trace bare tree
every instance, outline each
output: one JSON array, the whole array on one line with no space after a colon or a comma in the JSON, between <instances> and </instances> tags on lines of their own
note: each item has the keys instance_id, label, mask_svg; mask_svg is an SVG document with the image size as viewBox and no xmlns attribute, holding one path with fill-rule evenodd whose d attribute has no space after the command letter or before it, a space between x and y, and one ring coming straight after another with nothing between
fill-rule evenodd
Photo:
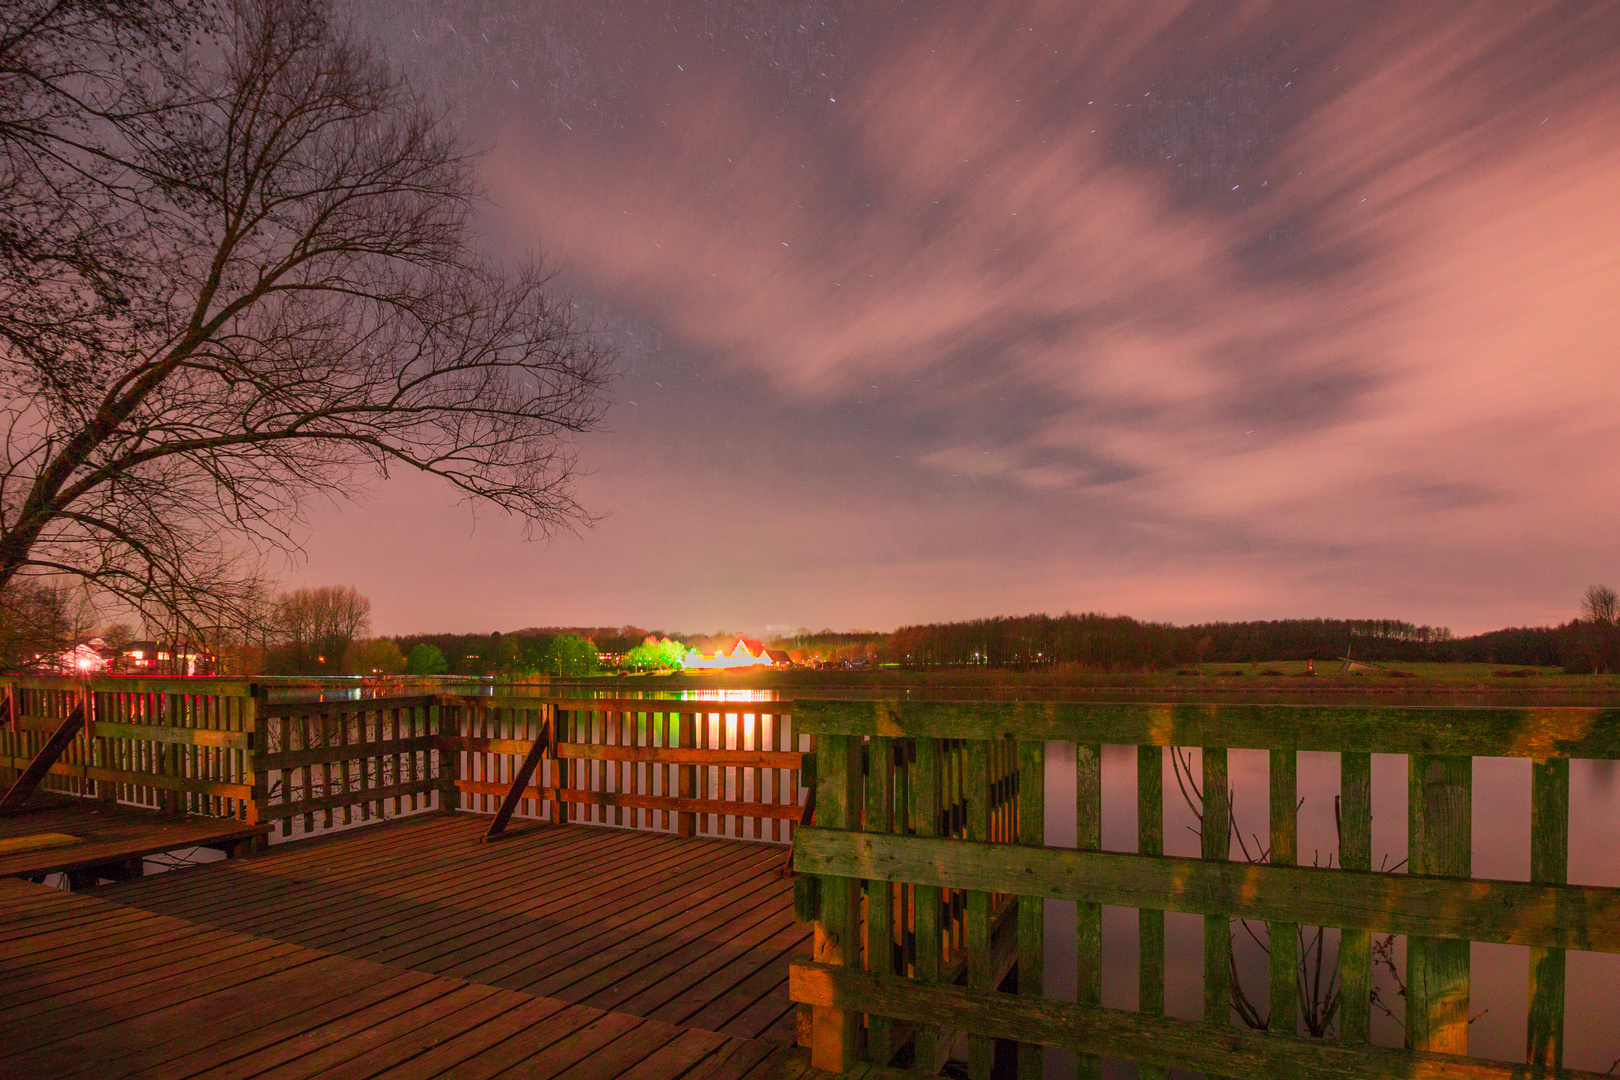
<instances>
[{"instance_id":1,"label":"bare tree","mask_svg":"<svg viewBox=\"0 0 1620 1080\"><path fill-rule=\"evenodd\" d=\"M507 272L479 252L471 218L478 196L469 156L426 108L332 18L325 0L198 0L197 4L29 0L0 23L0 229L0 430L0 589L22 574L77 577L136 609L202 626L263 591L252 571L256 554L293 547L298 505L313 492L347 493L365 479L404 465L442 477L464 496L517 514L541 537L585 518L572 493L576 436L601 420L610 358L537 266Z\"/></svg>"},{"instance_id":2,"label":"bare tree","mask_svg":"<svg viewBox=\"0 0 1620 1080\"><path fill-rule=\"evenodd\" d=\"M369 631L371 607L369 599L350 586L326 586L314 588L303 588L277 596L272 623L280 636L280 666L289 674L340 673L343 660L351 645Z\"/></svg>"},{"instance_id":3,"label":"bare tree","mask_svg":"<svg viewBox=\"0 0 1620 1080\"><path fill-rule=\"evenodd\" d=\"M1620 625L1620 595L1610 586L1596 584L1589 587L1581 602L1581 618L1596 624L1610 626Z\"/></svg>"}]
</instances>

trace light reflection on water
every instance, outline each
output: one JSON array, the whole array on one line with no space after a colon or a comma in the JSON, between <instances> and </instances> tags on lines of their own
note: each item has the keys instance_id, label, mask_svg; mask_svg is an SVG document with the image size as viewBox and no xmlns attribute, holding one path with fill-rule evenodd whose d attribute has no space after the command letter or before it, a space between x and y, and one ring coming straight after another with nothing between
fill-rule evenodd
<instances>
[{"instance_id":1,"label":"light reflection on water","mask_svg":"<svg viewBox=\"0 0 1620 1080\"><path fill-rule=\"evenodd\" d=\"M1526 759L1475 758L1471 861L1476 878L1529 880L1530 762ZM1475 943L1472 948L1471 1055L1507 1061L1523 1061L1527 1022L1528 950L1523 947ZM1620 887L1620 793L1614 761L1572 761L1570 790L1570 881L1574 884ZM1620 1004L1612 990L1620 981L1620 955L1568 953L1566 1067L1605 1071L1620 1057ZM1305 752L1298 759L1300 863L1327 866L1339 863L1334 801L1340 784L1337 753ZM1404 873L1406 854L1406 756L1373 754L1372 865ZM1195 1020L1202 1016L1202 917L1170 912L1166 918L1166 1010L1172 1016ZM1108 1008L1135 1009L1138 1003L1137 913L1134 908L1103 908L1102 1004ZM1135 852L1137 847L1135 748L1105 746L1102 779L1102 845L1105 850ZM1251 854L1266 849L1269 830L1268 757L1265 751L1233 750L1228 752L1234 818ZM1074 744L1047 743L1046 844L1070 848L1075 844ZM1072 902L1046 901L1046 996L1071 1002L1075 996L1075 908ZM1198 857L1200 850L1196 818L1167 756L1163 766L1164 847L1168 855ZM1234 921L1234 952L1243 986L1264 1014L1268 1006L1267 956L1262 946ZM1394 1006L1395 1019L1373 1009L1372 1040L1387 1047L1402 1045L1400 997L1388 971L1375 969L1375 985ZM1073 1077L1073 1054L1048 1050L1046 1076ZM1105 1076L1135 1076L1134 1066L1109 1061ZM1326 961L1331 966L1337 950L1337 932L1327 931ZM1404 939L1394 939L1393 957L1404 973ZM1201 776L1200 752L1194 747L1189 752L1192 777ZM1264 923L1250 924L1261 943L1267 939ZM1234 836L1232 858L1244 859L1243 849Z\"/></svg>"}]
</instances>

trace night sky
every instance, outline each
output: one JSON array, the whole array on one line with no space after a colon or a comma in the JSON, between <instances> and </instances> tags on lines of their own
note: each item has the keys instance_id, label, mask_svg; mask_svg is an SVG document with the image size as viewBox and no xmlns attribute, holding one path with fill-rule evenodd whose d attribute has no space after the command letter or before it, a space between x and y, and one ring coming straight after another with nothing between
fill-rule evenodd
<instances>
[{"instance_id":1,"label":"night sky","mask_svg":"<svg viewBox=\"0 0 1620 1080\"><path fill-rule=\"evenodd\" d=\"M1609 3L932 3L356 0L351 10L402 71L481 147L488 243L504 256L543 254L621 354L607 427L583 441L581 500L602 519L578 534L531 545L498 510L469 511L445 486L399 476L351 503L308 507L306 551L283 584L351 583L371 596L379 633L633 623L679 630L873 627L987 615L1096 610L1178 621L1306 616L1407 618L1464 632L1569 619L1588 583L1620 583L1620 63L1620 5Z\"/></svg>"}]
</instances>

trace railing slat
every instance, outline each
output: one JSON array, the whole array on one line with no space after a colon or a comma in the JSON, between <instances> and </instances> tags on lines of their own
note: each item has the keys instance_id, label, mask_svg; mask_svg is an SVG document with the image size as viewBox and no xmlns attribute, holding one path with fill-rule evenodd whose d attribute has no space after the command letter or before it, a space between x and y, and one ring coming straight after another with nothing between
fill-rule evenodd
<instances>
[{"instance_id":1,"label":"railing slat","mask_svg":"<svg viewBox=\"0 0 1620 1080\"><path fill-rule=\"evenodd\" d=\"M893 741L884 737L875 737L868 743L863 827L867 832L887 834L892 831L891 803L893 790ZM881 979L893 976L892 932L892 886L888 881L872 880L866 885L866 968ZM895 1051L891 1041L894 1026L888 1017L872 1015L867 1020L868 1056L873 1063L887 1066Z\"/></svg>"},{"instance_id":2,"label":"railing slat","mask_svg":"<svg viewBox=\"0 0 1620 1080\"><path fill-rule=\"evenodd\" d=\"M1272 750L1269 755L1269 791L1270 861L1273 865L1293 866L1297 860L1297 755L1293 750ZM1268 936L1270 981L1268 1030L1274 1033L1295 1034L1298 1023L1297 1000L1298 924L1275 921L1270 923Z\"/></svg>"},{"instance_id":3,"label":"railing slat","mask_svg":"<svg viewBox=\"0 0 1620 1080\"><path fill-rule=\"evenodd\" d=\"M1228 767L1228 756L1225 747L1206 747L1202 749L1202 789L1201 852L1203 860L1221 862L1228 861L1230 845L1230 813ZM1206 1022L1224 1027L1228 1025L1231 1008L1231 917L1226 914L1212 914L1204 916L1204 1018Z\"/></svg>"},{"instance_id":4,"label":"railing slat","mask_svg":"<svg viewBox=\"0 0 1620 1080\"><path fill-rule=\"evenodd\" d=\"M1371 871L1371 756L1363 752L1347 752L1340 755L1340 797L1338 809L1339 858L1342 870ZM1369 931L1363 928L1345 928L1340 931L1339 960L1340 1026L1341 1040L1345 1045L1362 1045L1369 1041L1371 989L1371 939Z\"/></svg>"},{"instance_id":5,"label":"railing slat","mask_svg":"<svg viewBox=\"0 0 1620 1080\"><path fill-rule=\"evenodd\" d=\"M821 735L817 760L818 795L817 816L825 828L843 830L858 827L862 792L858 739L841 735ZM824 877L821 886L821 919L816 925L812 954L819 963L859 967L859 879L850 876ZM812 1067L831 1072L844 1072L859 1060L860 1013L818 1007L814 1013L811 1051ZM686 745L690 726L682 722L682 743Z\"/></svg>"},{"instance_id":6,"label":"railing slat","mask_svg":"<svg viewBox=\"0 0 1620 1080\"><path fill-rule=\"evenodd\" d=\"M1044 847L1045 841L1045 746L1044 742L1025 740L1018 743L1018 844L1029 847ZM1044 999L1044 897L1023 895L1018 898L1017 949L1018 989L1021 996ZM1019 1080L1041 1080L1044 1075L1044 1047L1037 1043L1019 1042L1017 1068Z\"/></svg>"},{"instance_id":7,"label":"railing slat","mask_svg":"<svg viewBox=\"0 0 1620 1080\"><path fill-rule=\"evenodd\" d=\"M1409 872L1417 874L1467 878L1471 873L1471 757L1417 754L1409 756ZM1407 942L1407 1032L1412 1049L1454 1054L1467 1053L1470 991L1470 941L1413 936Z\"/></svg>"},{"instance_id":8,"label":"railing slat","mask_svg":"<svg viewBox=\"0 0 1620 1080\"><path fill-rule=\"evenodd\" d=\"M1532 763L1531 830L1531 881L1560 884L1567 882L1569 843L1569 760L1563 759L1539 760ZM1526 1062L1557 1069L1563 1067L1566 970L1566 954L1564 949L1533 947L1529 950L1529 1003Z\"/></svg>"},{"instance_id":9,"label":"railing slat","mask_svg":"<svg viewBox=\"0 0 1620 1080\"><path fill-rule=\"evenodd\" d=\"M1163 856L1163 748L1155 745L1137 746L1137 809L1138 853L1145 856ZM1163 1016L1165 1008L1165 916L1162 910L1144 908L1138 911L1139 972L1138 976L1139 1012L1148 1017ZM1164 1070L1154 1065L1146 1064L1140 1067L1142 1080L1163 1080Z\"/></svg>"},{"instance_id":10,"label":"railing slat","mask_svg":"<svg viewBox=\"0 0 1620 1080\"><path fill-rule=\"evenodd\" d=\"M1087 851L1101 851L1102 777L1102 748L1100 744L1084 743L1076 745L1076 803L1077 849ZM1076 903L1076 952L1077 1000L1081 1005L1101 1005L1102 956L1101 904L1082 901ZM1081 1055L1077 1064L1078 1080L1097 1080L1101 1077L1102 1061L1097 1055Z\"/></svg>"},{"instance_id":11,"label":"railing slat","mask_svg":"<svg viewBox=\"0 0 1620 1080\"><path fill-rule=\"evenodd\" d=\"M936 838L940 833L940 749L938 740L924 737L914 739L909 771L910 804L909 813L915 837ZM941 890L936 886L914 885L912 889L915 958L912 981L923 987L939 982L942 966ZM916 1028L913 1037L915 1071L922 1076L932 1076L937 1072L940 1032L938 1025L925 1022ZM799 829L795 838L796 845L806 833Z\"/></svg>"}]
</instances>

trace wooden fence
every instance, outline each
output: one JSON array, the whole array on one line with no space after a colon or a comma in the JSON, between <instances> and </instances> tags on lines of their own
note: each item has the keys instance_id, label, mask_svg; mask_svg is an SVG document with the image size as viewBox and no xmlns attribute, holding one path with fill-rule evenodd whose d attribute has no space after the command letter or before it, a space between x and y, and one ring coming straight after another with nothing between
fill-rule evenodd
<instances>
[{"instance_id":1,"label":"wooden fence","mask_svg":"<svg viewBox=\"0 0 1620 1080\"><path fill-rule=\"evenodd\" d=\"M1563 1072L1565 949L1620 953L1620 889L1568 886L1569 758L1620 758L1620 710L965 703L799 701L794 721L816 740L816 824L797 835L794 866L820 877L801 897L816 920L814 956L791 965L790 995L812 1011L812 1063L839 1072L864 1059L885 1065L907 1051L920 1072L933 1073L958 1034L966 1040L969 1074L989 1077L994 1038L1018 1041L1018 1074L1029 1080L1043 1076L1045 1045L1075 1050L1082 1076L1098 1076L1102 1055L1140 1062L1144 1077L1175 1067L1225 1077L1596 1075ZM1472 759L1476 756L1532 758L1530 882L1471 878ZM1472 941L1529 945L1527 1066L1467 1057ZM1341 769L1340 869L1297 866L1297 756L1299 751L1337 751ZM1339 927L1340 1010L1333 1039L1296 1036L1297 927ZM1228 748L1269 750L1270 852L1265 863L1229 862ZM1371 756L1372 752L1409 755L1409 873L1373 873L1371 863ZM1269 921L1272 1017L1264 1032L1231 1025L1230 948L1233 919ZM1202 858L1164 856L1163 751L1163 747L1202 747ZM1204 1019L1165 1017L1164 914L1167 910L1204 916ZM1373 934L1407 935L1407 1050L1375 1046L1368 1041ZM1140 1004L1137 1011L1103 1009L1100 997L1102 904L1139 908ZM1138 746L1138 853L1100 851L1102 744ZM1077 1002L1043 997L1043 904L1049 897L1077 902ZM1045 749L1049 740L1076 744L1077 848L1045 847ZM1016 960L1016 992L998 989Z\"/></svg>"},{"instance_id":2,"label":"wooden fence","mask_svg":"<svg viewBox=\"0 0 1620 1080\"><path fill-rule=\"evenodd\" d=\"M575 822L787 843L804 813L799 765L808 741L794 734L788 702L737 702L430 694L319 702L278 702L246 679L18 678L4 684L14 711L0 726L0 778L20 773L60 736L39 789L135 806L277 825L280 837L317 833L387 817L441 809L491 813L511 791L522 761L543 739L538 768L517 793L517 816L558 823Z\"/></svg>"}]
</instances>

